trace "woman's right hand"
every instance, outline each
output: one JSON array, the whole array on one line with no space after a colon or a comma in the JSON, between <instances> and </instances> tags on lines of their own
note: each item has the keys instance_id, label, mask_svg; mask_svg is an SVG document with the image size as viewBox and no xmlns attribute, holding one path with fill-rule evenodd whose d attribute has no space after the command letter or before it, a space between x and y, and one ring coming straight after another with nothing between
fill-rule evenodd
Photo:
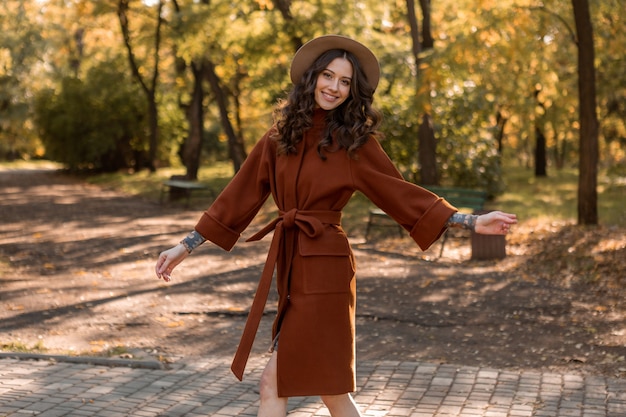
<instances>
[{"instance_id":1,"label":"woman's right hand","mask_svg":"<svg viewBox=\"0 0 626 417\"><path fill-rule=\"evenodd\" d=\"M159 256L155 267L155 271L158 278L168 282L171 280L171 274L174 268L184 260L189 254L186 249L182 244L179 244L167 250L162 252Z\"/></svg>"}]
</instances>

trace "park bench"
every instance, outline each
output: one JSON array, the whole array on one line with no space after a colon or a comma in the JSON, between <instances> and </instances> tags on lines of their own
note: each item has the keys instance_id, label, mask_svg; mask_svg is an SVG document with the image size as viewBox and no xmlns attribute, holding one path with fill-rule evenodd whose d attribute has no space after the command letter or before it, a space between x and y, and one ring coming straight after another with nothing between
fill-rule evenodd
<instances>
[{"instance_id":1,"label":"park bench","mask_svg":"<svg viewBox=\"0 0 626 417\"><path fill-rule=\"evenodd\" d=\"M162 183L160 198L160 203L163 204L166 191L169 191L170 201L176 200L181 198L185 198L185 207L188 208L192 192L195 191L208 191L213 199L215 198L215 194L212 188L206 184L201 183L196 181L192 181L180 179L170 179Z\"/></svg>"},{"instance_id":2,"label":"park bench","mask_svg":"<svg viewBox=\"0 0 626 417\"><path fill-rule=\"evenodd\" d=\"M484 191L455 187L430 186L422 186L441 197L442 197L461 211L465 211L478 214L484 212L484 205L487 199L487 193ZM481 238L478 234L472 233L472 258L478 258L485 259L489 257L500 257L503 247L499 239L494 246L493 236L486 236L487 240ZM382 210L377 207L369 211L369 217L366 229L365 240L367 241L372 228L377 227L395 227L402 237L402 228ZM447 230L441 238L441 245L439 253L439 258L442 255L448 236ZM499 236L495 238L504 238Z\"/></svg>"}]
</instances>

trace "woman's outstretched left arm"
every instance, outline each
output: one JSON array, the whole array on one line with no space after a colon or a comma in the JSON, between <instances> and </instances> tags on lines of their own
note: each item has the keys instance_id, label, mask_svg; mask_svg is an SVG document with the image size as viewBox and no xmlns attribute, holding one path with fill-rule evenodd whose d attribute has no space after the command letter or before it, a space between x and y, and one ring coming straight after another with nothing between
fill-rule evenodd
<instances>
[{"instance_id":1,"label":"woman's outstretched left arm","mask_svg":"<svg viewBox=\"0 0 626 417\"><path fill-rule=\"evenodd\" d=\"M486 214L478 215L465 214L461 213L456 213L452 215L446 224L449 227L458 227L474 231L479 234L500 235L505 235L509 232L511 225L517 224L517 218L515 214L506 213L499 211L493 211Z\"/></svg>"}]
</instances>

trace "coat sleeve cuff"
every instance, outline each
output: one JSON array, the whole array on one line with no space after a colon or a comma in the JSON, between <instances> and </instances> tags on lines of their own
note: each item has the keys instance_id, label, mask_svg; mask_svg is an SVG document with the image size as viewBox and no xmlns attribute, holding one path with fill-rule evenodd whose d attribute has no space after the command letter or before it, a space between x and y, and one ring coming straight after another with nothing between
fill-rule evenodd
<instances>
[{"instance_id":1,"label":"coat sleeve cuff","mask_svg":"<svg viewBox=\"0 0 626 417\"><path fill-rule=\"evenodd\" d=\"M204 213L196 225L195 230L202 235L205 239L210 241L225 250L230 251L237 242L240 237L240 233L226 226L206 213Z\"/></svg>"},{"instance_id":2,"label":"coat sleeve cuff","mask_svg":"<svg viewBox=\"0 0 626 417\"><path fill-rule=\"evenodd\" d=\"M427 250L433 243L439 239L446 229L445 225L452 214L456 213L457 209L452 206L441 197L433 203L419 219L413 227L410 233L411 238L415 241L422 250Z\"/></svg>"}]
</instances>

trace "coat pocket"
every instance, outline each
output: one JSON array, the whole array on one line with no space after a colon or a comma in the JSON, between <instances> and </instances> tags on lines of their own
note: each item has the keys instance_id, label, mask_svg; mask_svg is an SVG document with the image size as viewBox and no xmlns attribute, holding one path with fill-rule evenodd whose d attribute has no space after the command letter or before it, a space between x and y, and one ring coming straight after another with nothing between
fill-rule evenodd
<instances>
[{"instance_id":1,"label":"coat pocket","mask_svg":"<svg viewBox=\"0 0 626 417\"><path fill-rule=\"evenodd\" d=\"M355 270L353 255L344 232L339 229L328 226L324 234L313 239L300 232L299 237L299 249L301 265L300 272L302 276L303 291L308 294L337 293L351 292L351 282L354 278Z\"/></svg>"}]
</instances>

